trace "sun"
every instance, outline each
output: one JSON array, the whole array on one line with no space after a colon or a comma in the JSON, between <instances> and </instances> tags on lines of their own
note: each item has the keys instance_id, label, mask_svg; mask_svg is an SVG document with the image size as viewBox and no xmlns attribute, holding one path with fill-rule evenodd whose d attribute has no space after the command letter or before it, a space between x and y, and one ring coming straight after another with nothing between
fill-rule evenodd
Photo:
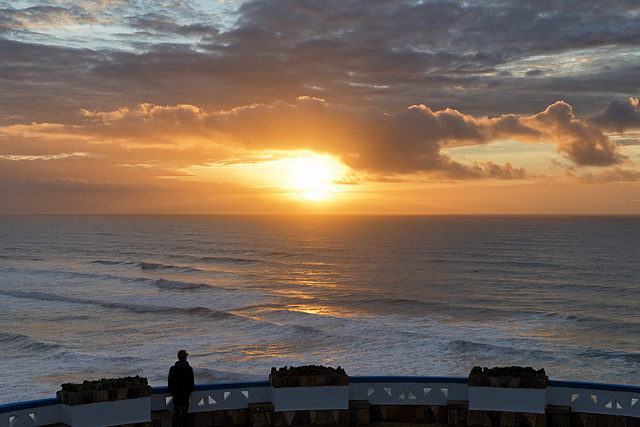
<instances>
[{"instance_id":1,"label":"sun","mask_svg":"<svg viewBox=\"0 0 640 427\"><path fill-rule=\"evenodd\" d=\"M290 172L291 188L295 190L299 197L306 200L325 200L333 193L337 192L337 186L335 183L344 173L345 166L332 157L328 156L314 156L312 157L298 157L289 161Z\"/></svg>"}]
</instances>

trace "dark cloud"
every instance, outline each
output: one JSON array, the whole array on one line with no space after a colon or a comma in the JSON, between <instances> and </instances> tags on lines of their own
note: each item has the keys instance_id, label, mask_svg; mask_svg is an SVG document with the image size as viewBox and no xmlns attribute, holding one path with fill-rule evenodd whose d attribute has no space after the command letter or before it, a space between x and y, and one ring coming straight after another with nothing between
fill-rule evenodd
<instances>
[{"instance_id":1,"label":"dark cloud","mask_svg":"<svg viewBox=\"0 0 640 427\"><path fill-rule=\"evenodd\" d=\"M222 16L197 10L195 3L146 1L96 2L70 7L33 1L34 8L4 8L0 20L5 47L23 52L24 61L14 55L3 56L0 84L4 96L16 101L0 106L0 123L58 121L80 109L112 108L144 102L165 105L187 103L214 110L281 99L292 102L300 95L318 96L343 105L371 105L385 111L401 111L410 105L424 103L439 111L448 107L474 115L531 114L562 98L575 107L577 113L585 116L596 113L595 107L615 98L638 95L640 65L625 53L637 50L640 43L639 6L635 0L602 2L569 0L529 2L490 0L479 2L357 0L353 1L257 0L242 2L237 11ZM128 30L93 47L90 43L65 45L52 27L65 22L89 23L98 21L106 30L111 25ZM557 66L545 62L572 58L575 52L586 56L582 66ZM590 49L599 49L597 54L584 54ZM56 34L47 38L46 30Z\"/></svg>"},{"instance_id":2,"label":"dark cloud","mask_svg":"<svg viewBox=\"0 0 640 427\"><path fill-rule=\"evenodd\" d=\"M525 76L528 77L538 77L543 75L547 72L545 70L539 69L533 69L525 72Z\"/></svg>"},{"instance_id":3,"label":"dark cloud","mask_svg":"<svg viewBox=\"0 0 640 427\"><path fill-rule=\"evenodd\" d=\"M557 102L547 108L544 112L523 120L530 124L537 124L539 128L557 142L557 150L566 154L575 164L583 166L606 166L622 162L626 158L619 153L618 146L598 129L591 126L586 122L574 119L572 107L565 102Z\"/></svg>"},{"instance_id":4,"label":"dark cloud","mask_svg":"<svg viewBox=\"0 0 640 427\"><path fill-rule=\"evenodd\" d=\"M612 100L602 112L589 118L589 121L607 130L622 132L631 129L640 129L640 107L638 98L629 98L625 100Z\"/></svg>"},{"instance_id":5,"label":"dark cloud","mask_svg":"<svg viewBox=\"0 0 640 427\"><path fill-rule=\"evenodd\" d=\"M127 19L128 24L137 29L148 32L148 34L156 36L165 37L176 35L199 37L209 37L217 35L219 31L215 27L201 23L191 24L180 24L173 18L164 14L152 13L131 17Z\"/></svg>"}]
</instances>

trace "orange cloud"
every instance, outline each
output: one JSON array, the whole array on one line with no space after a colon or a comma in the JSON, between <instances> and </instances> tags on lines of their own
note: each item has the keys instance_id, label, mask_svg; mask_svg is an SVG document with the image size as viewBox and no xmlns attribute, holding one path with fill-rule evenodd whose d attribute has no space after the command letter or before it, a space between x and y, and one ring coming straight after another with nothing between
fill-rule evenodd
<instances>
[{"instance_id":1,"label":"orange cloud","mask_svg":"<svg viewBox=\"0 0 640 427\"><path fill-rule=\"evenodd\" d=\"M563 102L556 102L543 112L528 118L522 118L524 124L538 130L544 135L557 143L557 150L567 155L577 166L605 166L620 163L626 158L620 153L618 148L602 131L586 122L574 118L571 106Z\"/></svg>"},{"instance_id":2,"label":"orange cloud","mask_svg":"<svg viewBox=\"0 0 640 427\"><path fill-rule=\"evenodd\" d=\"M371 108L358 108L333 104L320 99L302 97L292 104L281 101L245 106L226 111L207 112L193 105L162 106L141 104L134 108L123 107L112 112L83 111L84 123L72 125L40 124L10 126L0 129L5 138L23 138L27 145L37 145L38 138L45 140L52 137L64 140L65 152L89 152L118 159L118 163L136 163L155 164L178 168L194 164L211 164L239 154L249 154L256 151L309 150L336 156L346 165L358 172L390 176L424 173L459 179L488 178L510 179L526 177L526 172L507 163L501 166L493 163L464 164L453 160L441 151L443 147L484 144L501 139L514 139L527 143L556 143L556 149L577 166L605 166L620 164L626 159L615 144L595 125L575 118L571 106L560 100L539 114L528 116L503 115L495 118L475 117L450 109L434 111L424 105L414 106L396 113L387 113ZM25 154L14 151L12 155Z\"/></svg>"},{"instance_id":3,"label":"orange cloud","mask_svg":"<svg viewBox=\"0 0 640 427\"><path fill-rule=\"evenodd\" d=\"M357 170L397 174L439 171L456 173L462 167L441 154L441 147L449 145L482 144L504 138L511 138L526 142L555 142L558 150L579 166L592 165L602 166L620 163L624 160L617 147L600 129L574 117L571 106L561 101L554 104L539 114L522 117L506 115L495 118L477 118L449 109L434 112L422 104L400 112L388 114L376 109L357 108L331 104L317 98L301 97L293 104L279 101L269 104L257 104L220 112L208 113L194 106L184 105L161 107L144 104L132 110L125 108L107 113L85 112L85 116L94 120L90 131L113 137L134 136L140 139L175 143L174 138L179 135L225 145L234 144L248 149L281 150L307 149L337 155L346 164Z\"/></svg>"},{"instance_id":4,"label":"orange cloud","mask_svg":"<svg viewBox=\"0 0 640 427\"><path fill-rule=\"evenodd\" d=\"M602 184L616 182L640 182L640 171L626 168L614 167L616 168L602 170L594 173L587 173L579 177L580 181L591 184Z\"/></svg>"}]
</instances>

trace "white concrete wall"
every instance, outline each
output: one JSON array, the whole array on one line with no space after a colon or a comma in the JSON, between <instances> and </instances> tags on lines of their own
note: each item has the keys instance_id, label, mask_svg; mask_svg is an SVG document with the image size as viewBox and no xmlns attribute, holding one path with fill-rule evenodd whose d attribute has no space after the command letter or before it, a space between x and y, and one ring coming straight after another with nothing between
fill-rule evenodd
<instances>
[{"instance_id":1,"label":"white concrete wall","mask_svg":"<svg viewBox=\"0 0 640 427\"><path fill-rule=\"evenodd\" d=\"M271 401L274 405L276 411L313 410L336 409L349 409L349 386L319 386L317 387L299 387L277 388L271 387Z\"/></svg>"},{"instance_id":2,"label":"white concrete wall","mask_svg":"<svg viewBox=\"0 0 640 427\"><path fill-rule=\"evenodd\" d=\"M595 384L593 388L577 387L559 387L549 386L547 390L547 402L554 405L569 406L575 412L605 414L627 416L640 418L640 390L636 391L633 388L625 389L621 387L617 390L609 390L605 388L598 388ZM608 388L612 386L603 385Z\"/></svg>"},{"instance_id":3,"label":"white concrete wall","mask_svg":"<svg viewBox=\"0 0 640 427\"><path fill-rule=\"evenodd\" d=\"M350 383L349 388L349 400L368 400L371 404L378 405L446 405L448 401L468 401L468 385L459 383L414 382L390 382L374 382L370 383L358 382Z\"/></svg>"},{"instance_id":4,"label":"white concrete wall","mask_svg":"<svg viewBox=\"0 0 640 427\"><path fill-rule=\"evenodd\" d=\"M100 427L134 423L147 422L151 421L151 414L150 397L143 397L145 398L130 399L79 405L61 405L61 421L66 424L73 426L94 427Z\"/></svg>"},{"instance_id":5,"label":"white concrete wall","mask_svg":"<svg viewBox=\"0 0 640 427\"><path fill-rule=\"evenodd\" d=\"M546 404L546 389L501 388L499 387L474 387L469 387L469 410L501 411L510 412L537 413L545 413Z\"/></svg>"},{"instance_id":6,"label":"white concrete wall","mask_svg":"<svg viewBox=\"0 0 640 427\"><path fill-rule=\"evenodd\" d=\"M47 405L43 406L17 410L0 413L0 427L22 427L41 426L60 422L61 418L61 404L55 405Z\"/></svg>"}]
</instances>

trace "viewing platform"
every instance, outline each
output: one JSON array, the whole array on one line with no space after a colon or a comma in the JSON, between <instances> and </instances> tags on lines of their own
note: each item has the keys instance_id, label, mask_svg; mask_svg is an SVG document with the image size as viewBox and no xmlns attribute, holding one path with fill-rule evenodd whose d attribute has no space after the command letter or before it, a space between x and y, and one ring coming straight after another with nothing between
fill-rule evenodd
<instances>
[{"instance_id":1,"label":"viewing platform","mask_svg":"<svg viewBox=\"0 0 640 427\"><path fill-rule=\"evenodd\" d=\"M320 366L272 370L269 380L233 383L198 384L191 397L190 415L192 427L218 426L243 427L298 426L411 427L424 426L487 427L640 427L640 387L591 383L548 380L543 370L535 371L530 368L474 368L468 377L430 377L348 376L344 371ZM167 387L149 387L143 378L141 383L107 390L99 388L93 391L58 392L58 398L0 405L0 427L51 426L121 426L172 427L173 402ZM322 368L318 372L302 368Z\"/></svg>"}]
</instances>

